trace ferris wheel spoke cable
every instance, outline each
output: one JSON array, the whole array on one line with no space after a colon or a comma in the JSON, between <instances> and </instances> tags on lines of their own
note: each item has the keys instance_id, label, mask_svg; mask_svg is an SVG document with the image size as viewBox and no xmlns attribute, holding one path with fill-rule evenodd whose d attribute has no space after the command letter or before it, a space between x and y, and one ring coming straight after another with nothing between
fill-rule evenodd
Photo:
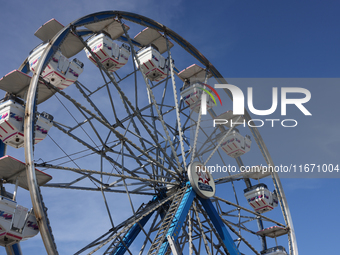
<instances>
[{"instance_id":1,"label":"ferris wheel spoke cable","mask_svg":"<svg viewBox=\"0 0 340 255\"><path fill-rule=\"evenodd\" d=\"M174 148L171 140L169 136L169 133L165 125L163 117L156 102L156 100L149 83L148 80L143 72L144 71L140 69L141 73L143 76L147 89L147 90L150 95L153 104L155 108L158 115L158 117L162 125L163 129L168 141L171 148L171 150L174 155L177 165L174 169L178 176L181 176L181 172L183 172L183 170L180 163L176 152ZM139 67L141 66L139 59L137 56L133 46L131 42L131 40L123 23L121 21L121 25L127 38L130 45L133 57L136 61L137 62ZM157 141L157 145L159 146L158 143Z\"/></svg>"}]
</instances>

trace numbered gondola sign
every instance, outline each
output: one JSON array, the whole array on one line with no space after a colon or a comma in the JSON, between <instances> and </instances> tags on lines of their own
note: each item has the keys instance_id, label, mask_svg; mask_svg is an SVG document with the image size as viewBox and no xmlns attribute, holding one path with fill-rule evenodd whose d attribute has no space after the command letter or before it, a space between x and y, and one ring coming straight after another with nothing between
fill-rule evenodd
<instances>
[{"instance_id":1,"label":"numbered gondola sign","mask_svg":"<svg viewBox=\"0 0 340 255\"><path fill-rule=\"evenodd\" d=\"M215 195L215 183L211 174L208 170L209 169L202 164L202 163L198 162L194 162L188 166L188 174L189 180L193 188L197 194L201 197L205 199L207 199Z\"/></svg>"}]
</instances>

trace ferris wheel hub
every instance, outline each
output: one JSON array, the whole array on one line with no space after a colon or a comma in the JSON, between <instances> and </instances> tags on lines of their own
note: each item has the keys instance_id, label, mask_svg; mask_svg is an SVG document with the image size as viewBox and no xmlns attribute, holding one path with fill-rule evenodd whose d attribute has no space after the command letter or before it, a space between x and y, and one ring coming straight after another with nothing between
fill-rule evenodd
<instances>
[{"instance_id":1,"label":"ferris wheel hub","mask_svg":"<svg viewBox=\"0 0 340 255\"><path fill-rule=\"evenodd\" d=\"M188 174L189 180L193 188L197 194L201 197L205 199L209 199L210 197L214 196L215 192L215 183L211 174L208 168L201 163L199 162L194 162L188 166Z\"/></svg>"}]
</instances>

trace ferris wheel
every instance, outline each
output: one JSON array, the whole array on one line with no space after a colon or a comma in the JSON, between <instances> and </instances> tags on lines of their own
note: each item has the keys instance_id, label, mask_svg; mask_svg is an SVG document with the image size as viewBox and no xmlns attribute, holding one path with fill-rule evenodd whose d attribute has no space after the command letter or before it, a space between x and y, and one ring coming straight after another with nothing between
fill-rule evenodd
<instances>
[{"instance_id":1,"label":"ferris wheel","mask_svg":"<svg viewBox=\"0 0 340 255\"><path fill-rule=\"evenodd\" d=\"M7 247L40 233L48 254L58 254L58 240L61 232L87 235L92 240L74 250L74 254L259 254L273 255L298 254L294 229L289 209L279 177L276 172L263 172L259 166L254 171L234 173L228 170L218 177L207 170L207 166L215 164L216 159L222 164L235 163L239 170L244 166L241 157L245 157L258 147L267 165L275 166L256 127L234 127L226 122L210 129L204 128L204 123L217 119L240 121L252 119L246 111L243 116L234 115L232 111L219 113L215 110L220 93L231 95L228 90L215 90L213 84L227 84L222 75L201 53L182 37L165 26L151 19L136 14L118 11L108 11L87 15L65 26L52 18L34 33L42 42L29 55L18 70L12 71L0 80L0 89L7 92L0 106L0 136L4 147L16 149L24 146L26 171L22 171L23 163L3 151L0 161L0 178L3 183L13 183L30 191L33 210L23 209L16 203L16 196L1 192L0 210L13 212L10 220L0 216L0 244ZM99 215L100 219L92 216L80 221L79 229L59 220L72 216L76 220L84 210ZM59 209L65 216L56 220L50 206L60 203ZM101 234L91 230L100 220L106 223L100 226ZM80 201L72 200L75 193Z\"/></svg>"}]
</instances>

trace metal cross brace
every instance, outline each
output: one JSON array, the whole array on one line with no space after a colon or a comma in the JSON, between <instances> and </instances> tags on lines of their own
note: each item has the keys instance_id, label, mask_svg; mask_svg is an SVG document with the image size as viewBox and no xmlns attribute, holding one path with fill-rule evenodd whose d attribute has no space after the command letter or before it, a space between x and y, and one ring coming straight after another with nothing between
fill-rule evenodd
<instances>
[{"instance_id":1,"label":"metal cross brace","mask_svg":"<svg viewBox=\"0 0 340 255\"><path fill-rule=\"evenodd\" d=\"M210 199L204 199L198 196L197 195L189 183L187 183L187 189L183 198L173 218L169 229L166 235L167 237L161 245L157 255L165 255L170 247L175 255L176 254L176 243L181 230L183 224L188 214L193 202L194 198L197 197L200 201L203 206L215 228L222 240L230 255L239 255L241 254L235 244L228 231L226 227L222 221L216 209ZM136 237L140 231L140 227L136 225L136 227L132 227L131 229L124 238L124 242L126 245L130 245ZM123 254L126 250L124 246L122 247L119 246L113 254ZM145 226L145 224L149 218L144 221L139 223ZM170 246L169 239L175 245L175 246Z\"/></svg>"}]
</instances>

